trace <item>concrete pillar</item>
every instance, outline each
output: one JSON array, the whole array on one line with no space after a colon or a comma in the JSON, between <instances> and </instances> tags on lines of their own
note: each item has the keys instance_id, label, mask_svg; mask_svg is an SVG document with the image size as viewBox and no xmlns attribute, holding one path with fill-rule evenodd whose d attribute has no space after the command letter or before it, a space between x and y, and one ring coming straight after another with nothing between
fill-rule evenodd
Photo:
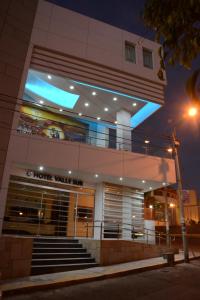
<instances>
[{"instance_id":1,"label":"concrete pillar","mask_svg":"<svg viewBox=\"0 0 200 300\"><path fill-rule=\"evenodd\" d=\"M101 239L101 221L103 220L103 216L104 198L104 187L103 183L99 183L96 185L95 202L94 220L94 226L95 224L94 231L94 239L98 239L97 240Z\"/></svg>"},{"instance_id":2,"label":"concrete pillar","mask_svg":"<svg viewBox=\"0 0 200 300\"><path fill-rule=\"evenodd\" d=\"M123 197L123 204L122 213L123 219L122 226L123 224L122 233L122 239L128 240L132 239L132 228L133 230L132 221L132 199L130 197L124 196Z\"/></svg>"},{"instance_id":3,"label":"concrete pillar","mask_svg":"<svg viewBox=\"0 0 200 300\"><path fill-rule=\"evenodd\" d=\"M10 138L12 133L12 126L14 117L14 113L16 106L20 88L21 80L30 40L38 0L27 1L17 0L19 1L7 0L0 0L0 7L1 14L0 23L0 122L1 120L0 127L1 144L0 151L0 224L0 235L2 231L3 216L4 216L7 185L5 187L5 182L7 182L8 174L4 175L5 169Z\"/></svg>"},{"instance_id":4,"label":"concrete pillar","mask_svg":"<svg viewBox=\"0 0 200 300\"><path fill-rule=\"evenodd\" d=\"M131 114L128 112L124 110L120 110L116 115L117 127L117 149L126 150L131 151L132 147L131 138Z\"/></svg>"},{"instance_id":5,"label":"concrete pillar","mask_svg":"<svg viewBox=\"0 0 200 300\"><path fill-rule=\"evenodd\" d=\"M155 232L155 221L153 220L144 220L144 230L146 243L150 244L154 244L156 243Z\"/></svg>"}]
</instances>

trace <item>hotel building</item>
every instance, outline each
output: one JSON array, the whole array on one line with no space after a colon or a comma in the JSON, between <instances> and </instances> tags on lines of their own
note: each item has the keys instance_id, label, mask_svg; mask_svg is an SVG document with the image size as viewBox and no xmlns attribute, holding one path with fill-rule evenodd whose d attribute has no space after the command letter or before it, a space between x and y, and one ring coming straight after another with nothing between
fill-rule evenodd
<instances>
[{"instance_id":1,"label":"hotel building","mask_svg":"<svg viewBox=\"0 0 200 300\"><path fill-rule=\"evenodd\" d=\"M157 155L148 140L138 142L135 133L136 128L164 104L164 90L167 80L160 80L157 75L159 69L158 44L139 36L53 4L49 1L3 1L4 17L5 22L2 26L1 69L0 92L1 98L0 102L2 147L1 151L0 230L4 235L43 236L92 239L96 240L109 239L132 240L135 233L141 233L150 224L144 220L144 192L176 182L174 162L167 152L163 155Z\"/></svg>"}]
</instances>

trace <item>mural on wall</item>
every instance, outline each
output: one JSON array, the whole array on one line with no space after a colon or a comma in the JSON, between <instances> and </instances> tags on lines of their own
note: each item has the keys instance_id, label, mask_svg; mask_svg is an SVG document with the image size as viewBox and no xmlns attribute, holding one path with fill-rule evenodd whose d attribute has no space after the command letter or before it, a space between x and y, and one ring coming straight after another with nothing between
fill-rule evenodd
<instances>
[{"instance_id":1,"label":"mural on wall","mask_svg":"<svg viewBox=\"0 0 200 300\"><path fill-rule=\"evenodd\" d=\"M40 109L34 108L30 106L21 106L21 113L17 131L23 133L34 135L38 135L55 139L61 139L77 141L85 142L87 137L88 129L88 125L81 122L71 117L58 114Z\"/></svg>"}]
</instances>

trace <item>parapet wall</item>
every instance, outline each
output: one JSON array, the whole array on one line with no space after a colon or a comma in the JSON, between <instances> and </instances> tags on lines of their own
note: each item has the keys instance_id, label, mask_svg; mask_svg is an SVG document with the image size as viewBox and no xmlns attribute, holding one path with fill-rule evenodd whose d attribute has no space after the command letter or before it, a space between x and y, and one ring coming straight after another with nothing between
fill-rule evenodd
<instances>
[{"instance_id":1,"label":"parapet wall","mask_svg":"<svg viewBox=\"0 0 200 300\"><path fill-rule=\"evenodd\" d=\"M0 238L0 269L1 279L11 279L13 278L29 276L31 271L32 249L32 238L14 237L3 236L1 237Z\"/></svg>"}]
</instances>

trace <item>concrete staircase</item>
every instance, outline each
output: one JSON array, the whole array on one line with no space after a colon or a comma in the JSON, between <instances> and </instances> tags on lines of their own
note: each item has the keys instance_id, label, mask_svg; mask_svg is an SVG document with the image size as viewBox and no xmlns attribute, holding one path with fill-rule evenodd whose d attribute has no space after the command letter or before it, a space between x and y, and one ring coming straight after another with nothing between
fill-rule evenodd
<instances>
[{"instance_id":1,"label":"concrete staircase","mask_svg":"<svg viewBox=\"0 0 200 300\"><path fill-rule=\"evenodd\" d=\"M55 238L44 237L34 238L33 244L32 263L32 267L31 271L32 275L44 274L74 270L83 269L97 266L95 261L87 251L83 248L81 243L77 239Z\"/></svg>"}]
</instances>

